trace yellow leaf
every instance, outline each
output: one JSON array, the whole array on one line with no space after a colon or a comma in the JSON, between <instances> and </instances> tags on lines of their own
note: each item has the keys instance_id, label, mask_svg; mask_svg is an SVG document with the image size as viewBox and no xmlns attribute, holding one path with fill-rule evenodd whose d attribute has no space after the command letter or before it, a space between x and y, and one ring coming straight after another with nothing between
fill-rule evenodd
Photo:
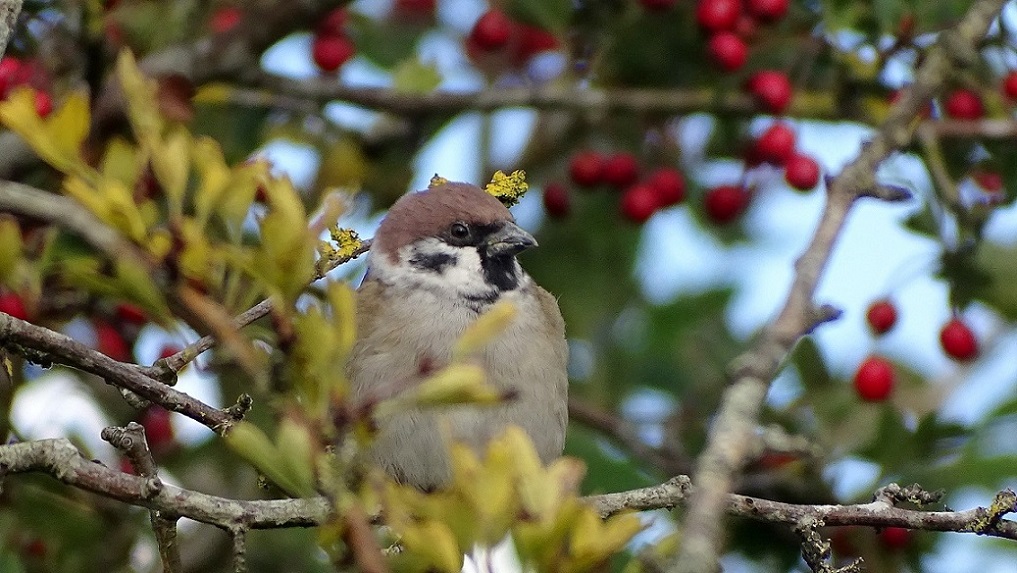
<instances>
[{"instance_id":1,"label":"yellow leaf","mask_svg":"<svg viewBox=\"0 0 1017 573\"><path fill-rule=\"evenodd\" d=\"M190 162L190 153L192 146L191 136L185 128L179 127L170 131L164 140L152 139L151 144L152 155L151 160L152 168L155 175L169 201L171 210L175 214L182 213L183 200L189 176Z\"/></svg>"},{"instance_id":2,"label":"yellow leaf","mask_svg":"<svg viewBox=\"0 0 1017 573\"><path fill-rule=\"evenodd\" d=\"M72 198L80 203L102 221L110 225L114 225L113 209L111 204L102 197L93 187L77 176L70 176L63 181L63 191Z\"/></svg>"},{"instance_id":3,"label":"yellow leaf","mask_svg":"<svg viewBox=\"0 0 1017 573\"><path fill-rule=\"evenodd\" d=\"M406 552L400 556L401 560L405 565L405 569L399 566L398 570L419 571L438 571L452 573L456 573L461 570L463 562L463 552L456 542L455 537L447 525L438 521L430 520L410 526L400 530L401 542Z\"/></svg>"},{"instance_id":4,"label":"yellow leaf","mask_svg":"<svg viewBox=\"0 0 1017 573\"><path fill-rule=\"evenodd\" d=\"M453 352L453 361L459 361L478 351L492 341L508 327L517 314L515 304L504 298L492 306L474 321L459 338Z\"/></svg>"},{"instance_id":5,"label":"yellow leaf","mask_svg":"<svg viewBox=\"0 0 1017 573\"><path fill-rule=\"evenodd\" d=\"M48 119L42 120L37 114L34 103L35 93L31 88L22 86L14 90L0 106L0 121L24 139L35 152L46 162L61 172L82 175L89 171L80 157L80 147L89 129L90 114L86 97L80 93L70 94L64 104L50 115Z\"/></svg>"},{"instance_id":6,"label":"yellow leaf","mask_svg":"<svg viewBox=\"0 0 1017 573\"><path fill-rule=\"evenodd\" d=\"M300 495L307 492L306 484L302 484L294 480L279 451L260 428L249 422L243 421L232 426L224 438L228 446L254 466L270 480L291 495Z\"/></svg>"},{"instance_id":7,"label":"yellow leaf","mask_svg":"<svg viewBox=\"0 0 1017 573\"><path fill-rule=\"evenodd\" d=\"M127 112L133 130L140 140L144 141L154 138L158 138L162 132L164 123L158 110L157 99L157 85L155 81L146 77L137 66L136 62L130 51L125 49L120 53L117 63L117 75L123 89L127 102Z\"/></svg>"},{"instance_id":8,"label":"yellow leaf","mask_svg":"<svg viewBox=\"0 0 1017 573\"><path fill-rule=\"evenodd\" d=\"M104 177L119 181L125 185L133 188L140 176L143 165L139 160L136 148L121 137L114 137L107 147L102 161L101 172Z\"/></svg>"},{"instance_id":9,"label":"yellow leaf","mask_svg":"<svg viewBox=\"0 0 1017 573\"><path fill-rule=\"evenodd\" d=\"M78 172L86 168L80 156L80 148L90 128L90 112L88 98L82 93L76 92L69 95L61 106L52 112L45 122L45 127L48 137L54 143L56 153L60 163L50 162L54 167L65 173Z\"/></svg>"},{"instance_id":10,"label":"yellow leaf","mask_svg":"<svg viewBox=\"0 0 1017 573\"><path fill-rule=\"evenodd\" d=\"M231 93L234 89L226 83L214 82L199 87L192 99L193 103L218 104L224 104L229 102Z\"/></svg>"},{"instance_id":11,"label":"yellow leaf","mask_svg":"<svg viewBox=\"0 0 1017 573\"><path fill-rule=\"evenodd\" d=\"M330 282L327 287L327 294L332 313L332 320L333 328L337 338L335 348L330 349L341 356L344 362L356 339L355 298L353 291L346 282Z\"/></svg>"},{"instance_id":12,"label":"yellow leaf","mask_svg":"<svg viewBox=\"0 0 1017 573\"><path fill-rule=\"evenodd\" d=\"M305 497L315 494L314 462L315 450L313 440L306 426L287 417L281 421L276 440L281 462L292 482L298 489L290 492Z\"/></svg>"},{"instance_id":13,"label":"yellow leaf","mask_svg":"<svg viewBox=\"0 0 1017 573\"><path fill-rule=\"evenodd\" d=\"M194 161L199 177L199 183L194 195L195 216L200 226L205 226L214 209L216 209L231 181L231 171L226 164L220 147L213 139L206 137L200 137L194 141L193 151Z\"/></svg>"}]
</instances>

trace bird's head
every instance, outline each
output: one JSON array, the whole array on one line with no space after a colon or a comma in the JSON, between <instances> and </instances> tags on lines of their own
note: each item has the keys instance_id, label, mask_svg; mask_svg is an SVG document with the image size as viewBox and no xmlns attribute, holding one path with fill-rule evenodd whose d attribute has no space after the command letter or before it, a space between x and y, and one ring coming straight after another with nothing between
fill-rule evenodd
<instances>
[{"instance_id":1,"label":"bird's head","mask_svg":"<svg viewBox=\"0 0 1017 573\"><path fill-rule=\"evenodd\" d=\"M392 206L376 233L369 260L369 277L396 286L423 287L481 302L494 302L503 292L515 290L525 285L528 280L515 258L519 252L538 245L533 237L517 225L508 209L497 199L476 186L463 183L444 183L420 192L405 195Z\"/></svg>"}]
</instances>

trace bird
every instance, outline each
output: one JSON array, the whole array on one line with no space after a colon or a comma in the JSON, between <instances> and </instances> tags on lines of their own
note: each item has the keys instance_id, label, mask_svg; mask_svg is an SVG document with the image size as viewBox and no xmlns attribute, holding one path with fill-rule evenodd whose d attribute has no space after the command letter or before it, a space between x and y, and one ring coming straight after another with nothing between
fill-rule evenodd
<instances>
[{"instance_id":1,"label":"bird","mask_svg":"<svg viewBox=\"0 0 1017 573\"><path fill-rule=\"evenodd\" d=\"M533 236L517 225L510 211L497 199L472 183L444 182L424 190L407 194L394 203L380 224L367 257L368 270L356 294L357 339L348 357L347 374L354 403L377 403L413 386L450 363L454 345L467 328L484 312L499 301L511 301L517 309L513 321L476 356L489 384L513 397L497 405L460 405L403 411L382 419L366 456L396 480L428 492L448 486L452 475L447 450L448 438L465 444L480 454L487 443L511 424L522 428L532 440L540 459L546 464L562 455L567 422L568 354L564 321L555 297L541 287L522 269L515 255L538 245Z\"/></svg>"}]
</instances>

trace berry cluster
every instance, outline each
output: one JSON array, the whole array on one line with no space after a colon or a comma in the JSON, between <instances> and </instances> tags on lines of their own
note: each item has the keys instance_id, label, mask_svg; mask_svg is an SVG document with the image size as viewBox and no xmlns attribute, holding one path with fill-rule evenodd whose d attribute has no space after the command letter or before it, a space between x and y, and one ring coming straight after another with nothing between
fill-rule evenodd
<instances>
[{"instance_id":1,"label":"berry cluster","mask_svg":"<svg viewBox=\"0 0 1017 573\"><path fill-rule=\"evenodd\" d=\"M606 156L595 150L582 150L573 155L569 164L569 175L572 182L577 188L589 190L599 187L608 187L620 192L619 211L624 218L635 223L642 223L649 219L657 210L680 203L685 196L685 182L681 171L671 167L660 167L655 169L644 178L640 178L641 167L636 156L628 152L618 152ZM549 215L556 218L566 217L571 210L571 200L567 188L561 183L553 182L544 189L544 206Z\"/></svg>"},{"instance_id":2,"label":"berry cluster","mask_svg":"<svg viewBox=\"0 0 1017 573\"><path fill-rule=\"evenodd\" d=\"M748 164L753 164L759 162L765 162L777 167L783 167L785 171L785 180L789 186L797 190L805 191L813 189L819 183L820 169L818 162L811 156L796 150L796 137L792 128L784 122L776 122L767 128L756 141L749 153Z\"/></svg>"},{"instance_id":3,"label":"berry cluster","mask_svg":"<svg viewBox=\"0 0 1017 573\"><path fill-rule=\"evenodd\" d=\"M895 376L892 364L885 358L873 355L865 359L856 371L854 379L855 390L861 399L872 402L882 401L889 397L895 384ZM975 359L979 353L977 337L966 323L955 316L942 327L939 338L943 351L954 360L965 362ZM898 315L896 307L891 300L883 298L875 301L867 308L866 321L873 335L880 336L890 331L897 322Z\"/></svg>"},{"instance_id":4,"label":"berry cluster","mask_svg":"<svg viewBox=\"0 0 1017 573\"><path fill-rule=\"evenodd\" d=\"M696 6L696 20L699 26L709 37L707 44L707 51L711 59L725 72L732 72L742 68L748 57L748 46L746 42L751 40L755 35L759 26L773 23L782 19L788 11L789 0L699 0ZM644 6L651 10L649 4L659 5L663 2L651 2L643 1Z\"/></svg>"},{"instance_id":5,"label":"berry cluster","mask_svg":"<svg viewBox=\"0 0 1017 573\"><path fill-rule=\"evenodd\" d=\"M497 72L507 68L521 69L536 55L560 48L559 39L547 30L514 20L498 8L492 8L483 14L474 24L465 41L466 52L475 65L487 71Z\"/></svg>"}]
</instances>

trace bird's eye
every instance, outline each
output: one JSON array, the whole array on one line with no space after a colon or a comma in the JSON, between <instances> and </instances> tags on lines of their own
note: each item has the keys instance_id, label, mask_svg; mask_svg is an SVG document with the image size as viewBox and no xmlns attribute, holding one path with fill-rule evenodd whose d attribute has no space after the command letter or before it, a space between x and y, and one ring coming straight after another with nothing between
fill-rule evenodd
<instances>
[{"instance_id":1,"label":"bird's eye","mask_svg":"<svg viewBox=\"0 0 1017 573\"><path fill-rule=\"evenodd\" d=\"M450 233L453 238L460 239L464 239L468 237L470 233L468 228L465 224L456 222L450 228Z\"/></svg>"}]
</instances>

